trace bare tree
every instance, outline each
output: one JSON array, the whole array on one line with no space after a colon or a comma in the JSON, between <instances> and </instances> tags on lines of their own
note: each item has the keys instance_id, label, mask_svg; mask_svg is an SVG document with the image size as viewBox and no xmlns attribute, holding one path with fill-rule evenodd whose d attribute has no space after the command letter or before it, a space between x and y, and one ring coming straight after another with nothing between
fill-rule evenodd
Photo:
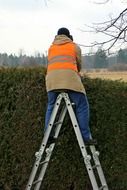
<instances>
[{"instance_id":1,"label":"bare tree","mask_svg":"<svg viewBox=\"0 0 127 190\"><path fill-rule=\"evenodd\" d=\"M96 41L91 44L87 46L79 44L82 46L89 47L93 47L98 46L104 49L109 51L114 45L118 45L121 46L127 42L127 35L126 37L127 31L127 8L126 8L121 12L114 18L110 17L109 20L106 21L101 23L95 23L91 26L86 26L91 29L89 31L81 30L84 32L88 32L99 33L103 34L108 37L107 40L103 41ZM101 4L103 3L104 4L110 1L111 0L104 0L106 1L101 2L103 1L98 2L94 1L94 3Z\"/></svg>"},{"instance_id":2,"label":"bare tree","mask_svg":"<svg viewBox=\"0 0 127 190\"><path fill-rule=\"evenodd\" d=\"M80 46L89 47L93 47L98 46L104 49L109 51L113 47L116 45L117 45L121 46L127 42L127 35L126 37L127 29L127 8L126 8L121 12L114 18L110 16L109 18L110 19L106 21L101 23L95 23L91 26L85 25L91 30L87 31L83 30L80 31L87 32L92 32L98 34L100 33L108 37L107 40L103 41L96 41L88 45L79 44ZM105 4L111 2L111 0L91 0L93 3L98 4ZM126 3L127 3L127 0L121 0L121 2ZM44 0L46 2L50 0Z\"/></svg>"}]
</instances>

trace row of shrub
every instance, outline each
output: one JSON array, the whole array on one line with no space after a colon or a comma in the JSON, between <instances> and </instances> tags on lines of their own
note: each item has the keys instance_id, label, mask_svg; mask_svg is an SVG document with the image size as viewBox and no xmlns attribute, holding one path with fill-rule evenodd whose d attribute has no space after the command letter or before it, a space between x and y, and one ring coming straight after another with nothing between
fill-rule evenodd
<instances>
[{"instance_id":1,"label":"row of shrub","mask_svg":"<svg viewBox=\"0 0 127 190\"><path fill-rule=\"evenodd\" d=\"M44 123L47 99L45 84L45 72L43 68L36 69L4 69L0 70L0 190L24 190L28 180L35 158L34 154L39 148L43 135ZM116 82L97 79L91 79L84 77L83 82L86 89L90 105L91 118L90 123L92 134L98 141L98 148L100 152L100 159L108 184L110 190L123 190L127 189L127 139L126 141L127 133L127 83L116 81ZM41 189L44 190L91 190L91 188L87 173L85 169L77 141L69 120L67 118L63 127L50 163Z\"/></svg>"}]
</instances>

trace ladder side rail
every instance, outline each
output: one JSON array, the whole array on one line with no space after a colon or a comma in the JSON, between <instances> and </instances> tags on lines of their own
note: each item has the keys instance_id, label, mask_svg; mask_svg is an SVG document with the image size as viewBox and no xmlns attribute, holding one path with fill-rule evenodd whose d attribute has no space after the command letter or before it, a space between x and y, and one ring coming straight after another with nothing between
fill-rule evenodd
<instances>
[{"instance_id":1,"label":"ladder side rail","mask_svg":"<svg viewBox=\"0 0 127 190\"><path fill-rule=\"evenodd\" d=\"M81 152L83 156L87 171L93 188L93 190L99 190L98 184L97 184L93 170L93 169L90 162L90 155L87 154L86 148L84 143L83 140L79 127L76 117L71 104L69 97L67 93L64 93L63 97L64 97L65 102L70 116L74 130L78 141Z\"/></svg>"},{"instance_id":2,"label":"ladder side rail","mask_svg":"<svg viewBox=\"0 0 127 190\"><path fill-rule=\"evenodd\" d=\"M55 143L53 143L49 146L48 150L46 149L48 151L48 155L46 156L45 163L42 167L38 178L37 181L39 181L35 186L34 190L39 190L45 174L46 172L46 170L48 166L51 156L55 146ZM54 137L57 138L58 138L59 133L63 123L65 116L67 112L67 107L64 105L60 114L58 122L58 125L56 126L55 133Z\"/></svg>"},{"instance_id":3,"label":"ladder side rail","mask_svg":"<svg viewBox=\"0 0 127 190\"><path fill-rule=\"evenodd\" d=\"M47 128L45 133L40 147L39 152L37 152L36 156L36 160L32 169L32 171L29 178L28 183L26 187L26 190L30 190L32 186L33 182L35 178L35 176L37 172L39 166L40 160L41 162L42 155L45 149L47 142L53 126L54 120L55 122L56 115L58 111L62 98L61 94L59 94L56 100L53 111L52 112L50 120Z\"/></svg>"},{"instance_id":4,"label":"ladder side rail","mask_svg":"<svg viewBox=\"0 0 127 190\"><path fill-rule=\"evenodd\" d=\"M42 181L46 172L46 170L48 166L52 153L55 146L55 143L53 143L49 146L50 147L46 149L46 154L47 154L45 159L44 162L43 166L42 167L39 175L37 180L35 181L35 185L34 190L39 190L42 183Z\"/></svg>"},{"instance_id":5,"label":"ladder side rail","mask_svg":"<svg viewBox=\"0 0 127 190\"><path fill-rule=\"evenodd\" d=\"M108 187L105 177L103 172L99 158L99 152L97 151L96 150L95 146L91 145L90 148L90 149L92 153L94 162L96 166L97 171L100 179L101 185L102 183L103 190L109 190Z\"/></svg>"}]
</instances>

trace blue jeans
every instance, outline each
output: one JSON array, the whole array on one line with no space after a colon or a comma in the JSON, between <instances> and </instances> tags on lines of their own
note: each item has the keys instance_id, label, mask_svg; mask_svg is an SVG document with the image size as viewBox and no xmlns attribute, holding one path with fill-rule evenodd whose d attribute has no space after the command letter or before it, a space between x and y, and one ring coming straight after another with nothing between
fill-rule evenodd
<instances>
[{"instance_id":1,"label":"blue jeans","mask_svg":"<svg viewBox=\"0 0 127 190\"><path fill-rule=\"evenodd\" d=\"M89 104L87 98L88 97L84 94L79 92L69 90L68 93L69 96L71 101L75 103L75 112L76 116L80 129L82 136L84 140L88 140L92 137L91 136L89 125ZM59 93L54 91L49 91L48 94L48 104L46 113L45 122L45 130L48 126L48 125L53 108L57 97Z\"/></svg>"}]
</instances>

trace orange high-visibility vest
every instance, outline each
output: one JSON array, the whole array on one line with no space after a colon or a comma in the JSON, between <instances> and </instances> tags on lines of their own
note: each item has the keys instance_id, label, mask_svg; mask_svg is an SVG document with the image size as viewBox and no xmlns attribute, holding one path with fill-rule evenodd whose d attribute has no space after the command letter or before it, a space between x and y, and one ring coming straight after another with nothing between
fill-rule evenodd
<instances>
[{"instance_id":1,"label":"orange high-visibility vest","mask_svg":"<svg viewBox=\"0 0 127 190\"><path fill-rule=\"evenodd\" d=\"M58 45L56 44L51 45L49 49L48 56L48 63L47 72L54 70L63 69L70 69L75 71L78 72L76 61L76 52L75 45L72 41L71 43L59 44Z\"/></svg>"}]
</instances>

